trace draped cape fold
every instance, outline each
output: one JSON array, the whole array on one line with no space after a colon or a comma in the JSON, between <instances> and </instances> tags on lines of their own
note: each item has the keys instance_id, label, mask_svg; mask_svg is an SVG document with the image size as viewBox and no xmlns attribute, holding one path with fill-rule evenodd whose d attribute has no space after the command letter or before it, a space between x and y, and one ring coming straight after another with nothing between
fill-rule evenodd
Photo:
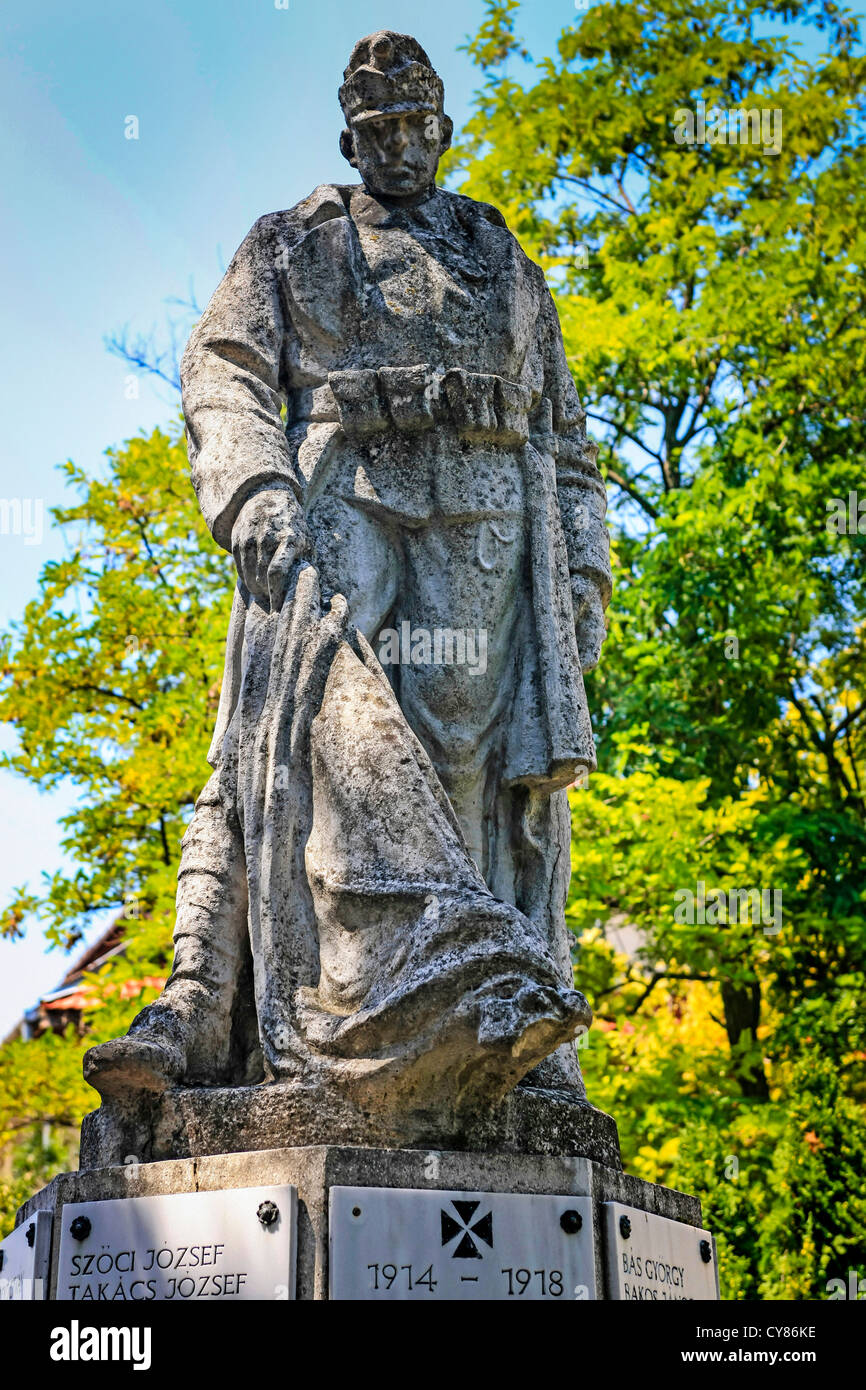
<instances>
[{"instance_id":1,"label":"draped cape fold","mask_svg":"<svg viewBox=\"0 0 866 1390\"><path fill-rule=\"evenodd\" d=\"M339 1077L341 1059L364 1058L371 1069L426 1067L459 1044L460 1063L471 1070L474 1052L510 1044L526 1033L526 1007L561 1018L563 1037L573 1034L582 997L567 989L538 927L516 908L493 897L466 849L458 822L428 756L408 724L369 643L354 628L340 594L323 604L316 568L305 563L281 612L270 612L238 592L232 618L227 676L238 683L217 759L226 800L234 802L242 831L249 889L249 924L259 1025L266 1062L273 1075L322 1070L330 1057Z\"/></svg>"}]
</instances>

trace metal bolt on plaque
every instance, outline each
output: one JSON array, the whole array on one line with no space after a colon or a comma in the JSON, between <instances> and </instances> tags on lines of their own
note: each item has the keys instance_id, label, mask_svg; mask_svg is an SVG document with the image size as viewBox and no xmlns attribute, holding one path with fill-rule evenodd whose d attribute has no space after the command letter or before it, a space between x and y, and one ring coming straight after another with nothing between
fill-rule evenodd
<instances>
[{"instance_id":1,"label":"metal bolt on plaque","mask_svg":"<svg viewBox=\"0 0 866 1390\"><path fill-rule=\"evenodd\" d=\"M78 1216L72 1222L70 1226L70 1233L75 1240L82 1241L86 1239L90 1233L91 1229L91 1221L85 1216Z\"/></svg>"},{"instance_id":2,"label":"metal bolt on plaque","mask_svg":"<svg viewBox=\"0 0 866 1390\"><path fill-rule=\"evenodd\" d=\"M261 1203L257 1209L257 1215L259 1220L263 1226L268 1227L274 1224L279 1219L279 1209L274 1202L268 1200Z\"/></svg>"}]
</instances>

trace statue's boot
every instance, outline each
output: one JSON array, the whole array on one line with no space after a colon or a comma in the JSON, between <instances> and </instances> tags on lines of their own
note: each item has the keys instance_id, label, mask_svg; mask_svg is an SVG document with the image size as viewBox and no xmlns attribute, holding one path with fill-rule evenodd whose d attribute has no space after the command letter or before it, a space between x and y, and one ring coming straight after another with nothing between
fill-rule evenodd
<instances>
[{"instance_id":1,"label":"statue's boot","mask_svg":"<svg viewBox=\"0 0 866 1390\"><path fill-rule=\"evenodd\" d=\"M187 1071L186 1054L181 1037L173 1037L169 1021L174 1018L170 1010L164 1010L165 1024L161 1028L153 1021L126 1035L91 1048L85 1055L83 1066L84 1079L106 1099L124 1099L134 1092L149 1092L158 1093L179 1083ZM142 1013L136 1023L146 1016Z\"/></svg>"},{"instance_id":2,"label":"statue's boot","mask_svg":"<svg viewBox=\"0 0 866 1390\"><path fill-rule=\"evenodd\" d=\"M105 1098L119 1098L133 1091L158 1092L179 1084L214 1084L227 1079L237 1056L238 995L247 951L247 887L242 843L238 829L220 799L218 777L214 774L203 791L184 839L178 881L173 970L161 997L138 1015L126 1036L90 1048L84 1059L84 1079Z\"/></svg>"}]
</instances>

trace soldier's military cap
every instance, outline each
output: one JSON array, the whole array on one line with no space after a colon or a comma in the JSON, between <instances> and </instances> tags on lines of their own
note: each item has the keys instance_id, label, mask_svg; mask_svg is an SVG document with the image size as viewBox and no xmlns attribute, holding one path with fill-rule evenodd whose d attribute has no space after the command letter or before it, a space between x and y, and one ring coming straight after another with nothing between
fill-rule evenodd
<instances>
[{"instance_id":1,"label":"soldier's military cap","mask_svg":"<svg viewBox=\"0 0 866 1390\"><path fill-rule=\"evenodd\" d=\"M424 50L413 37L383 29L364 38L355 45L344 73L344 82L339 92L339 98L347 123L413 111L441 113L444 99L444 86Z\"/></svg>"}]
</instances>

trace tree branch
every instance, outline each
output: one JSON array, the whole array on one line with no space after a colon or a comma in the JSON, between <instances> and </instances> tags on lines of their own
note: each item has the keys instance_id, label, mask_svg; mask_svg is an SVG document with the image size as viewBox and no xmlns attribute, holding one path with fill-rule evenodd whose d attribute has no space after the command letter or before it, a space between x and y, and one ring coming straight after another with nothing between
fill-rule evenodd
<instances>
[{"instance_id":1,"label":"tree branch","mask_svg":"<svg viewBox=\"0 0 866 1390\"><path fill-rule=\"evenodd\" d=\"M598 421L615 430L617 434L630 440L662 466L663 460L662 455L654 451L637 436L632 433L623 426L607 417L597 414L591 411L586 411L587 417Z\"/></svg>"},{"instance_id":2,"label":"tree branch","mask_svg":"<svg viewBox=\"0 0 866 1390\"><path fill-rule=\"evenodd\" d=\"M137 709L143 711L145 706L130 696L89 682L82 682L66 688L72 691L88 691L99 694L107 698L129 703Z\"/></svg>"},{"instance_id":3,"label":"tree branch","mask_svg":"<svg viewBox=\"0 0 866 1390\"><path fill-rule=\"evenodd\" d=\"M573 175L561 174L557 176L562 181L572 183L594 198L603 200L608 203L621 213L634 212L632 208L623 205L604 191L595 189L589 184Z\"/></svg>"},{"instance_id":4,"label":"tree branch","mask_svg":"<svg viewBox=\"0 0 866 1390\"><path fill-rule=\"evenodd\" d=\"M630 481L614 469L607 468L607 476L614 485L619 487L629 495L642 509L651 520L657 521L660 515L658 511L633 485Z\"/></svg>"}]
</instances>

